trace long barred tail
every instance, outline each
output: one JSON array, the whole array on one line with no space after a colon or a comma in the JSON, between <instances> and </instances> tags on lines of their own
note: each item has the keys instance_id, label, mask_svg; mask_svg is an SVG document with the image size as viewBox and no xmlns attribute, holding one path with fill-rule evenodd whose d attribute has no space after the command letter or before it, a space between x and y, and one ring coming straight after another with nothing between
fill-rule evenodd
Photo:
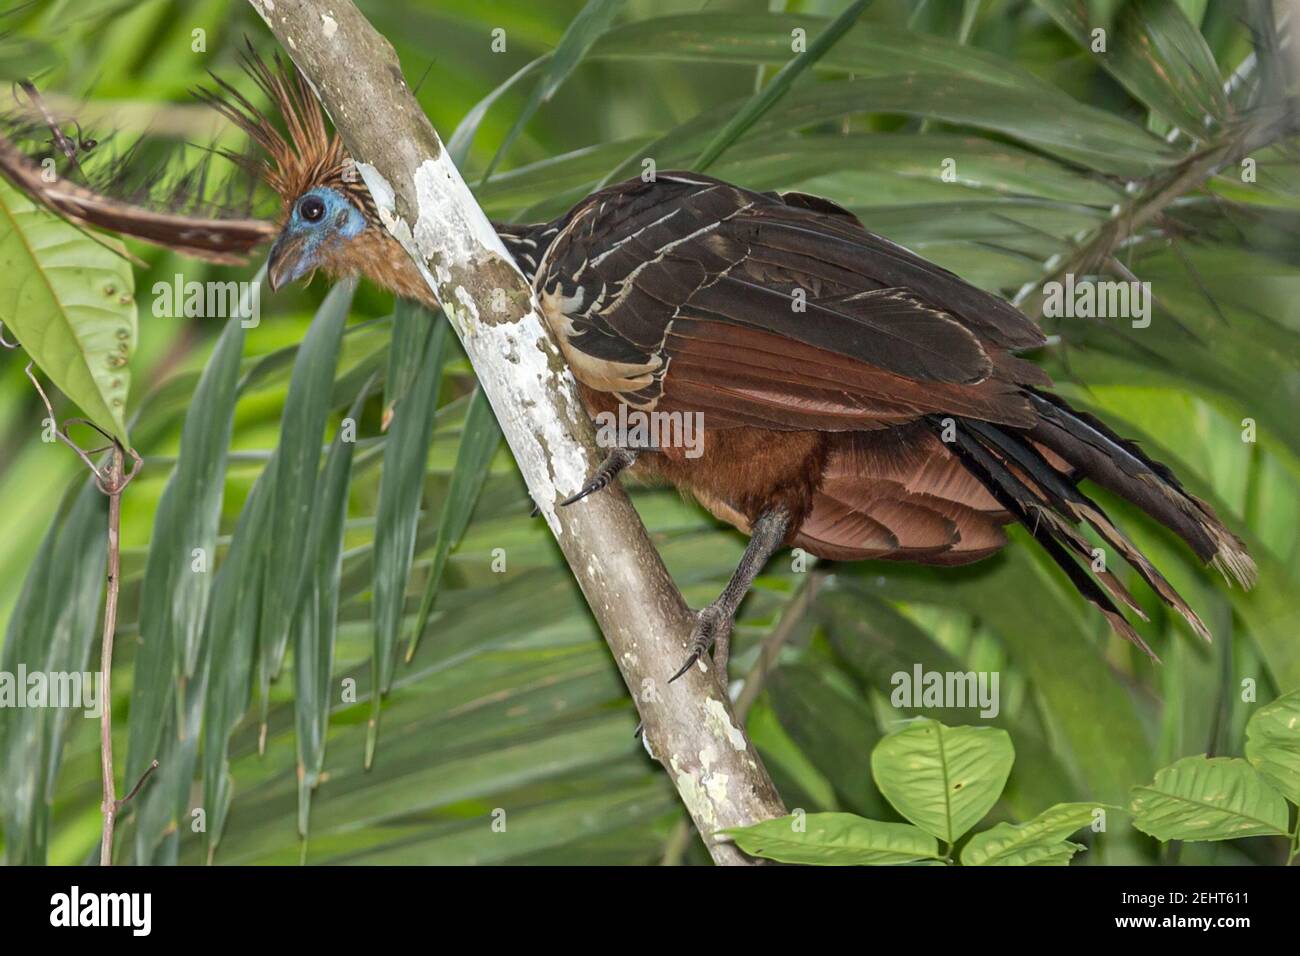
<instances>
[{"instance_id":1,"label":"long barred tail","mask_svg":"<svg viewBox=\"0 0 1300 956\"><path fill-rule=\"evenodd\" d=\"M1146 619L1135 599L1109 570L1089 574L1094 548L1077 530L1085 521L1132 566L1161 599L1180 613L1200 636L1210 640L1208 628L1143 553L1114 525L1101 507L1077 487L1084 477L1130 502L1181 537L1199 557L1248 589L1255 581L1257 568L1242 542L1225 527L1207 504L1187 492L1167 467L1147 457L1136 444L1119 437L1095 417L1073 409L1055 395L1030 390L1029 397L1039 414L1039 423L1024 432L969 419L956 419L956 437L948 445L1005 509L1035 537L1084 597L1100 609L1115 629L1150 655L1155 656L1117 607L1116 601ZM941 434L944 419L936 417L930 424Z\"/></svg>"}]
</instances>

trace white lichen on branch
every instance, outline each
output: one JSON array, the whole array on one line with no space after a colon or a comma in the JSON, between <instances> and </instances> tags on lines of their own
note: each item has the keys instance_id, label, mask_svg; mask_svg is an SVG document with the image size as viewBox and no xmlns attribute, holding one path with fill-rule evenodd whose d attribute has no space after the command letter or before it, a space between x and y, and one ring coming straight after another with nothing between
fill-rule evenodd
<instances>
[{"instance_id":1,"label":"white lichen on branch","mask_svg":"<svg viewBox=\"0 0 1300 956\"><path fill-rule=\"evenodd\" d=\"M421 163L413 177L418 215L413 229L396 210L393 186L369 163L358 163L357 168L375 200L381 221L413 258L447 314L480 376L492 376L498 387L487 391L499 420L513 419L519 423L518 434L532 438L524 447L513 444L517 462L547 524L557 537L564 533L554 503L581 488L586 472L586 455L561 422L546 408L552 396L563 395L571 421L580 413L574 380L562 364L544 327L540 312L533 306L520 318L503 322L481 322L479 306L471 292L457 280L457 273L489 257L507 265L521 284L526 282L493 228L476 206L466 208L463 198L470 190L445 151ZM505 357L512 367L511 374L495 374L488 354Z\"/></svg>"},{"instance_id":2,"label":"white lichen on branch","mask_svg":"<svg viewBox=\"0 0 1300 956\"><path fill-rule=\"evenodd\" d=\"M715 862L728 864L753 862L733 846L714 840L713 832L783 815L784 807L758 756L735 721L711 669L694 669L662 693L642 694L678 666L694 621L630 504L616 487L561 513L556 502L579 490L600 457L572 375L551 338L528 281L515 265L406 85L392 47L347 0L250 0L322 99L378 205L380 220L411 256L458 334L534 499L561 548L607 640L644 721L647 752L660 755ZM322 12L337 23L329 37L322 36Z\"/></svg>"}]
</instances>

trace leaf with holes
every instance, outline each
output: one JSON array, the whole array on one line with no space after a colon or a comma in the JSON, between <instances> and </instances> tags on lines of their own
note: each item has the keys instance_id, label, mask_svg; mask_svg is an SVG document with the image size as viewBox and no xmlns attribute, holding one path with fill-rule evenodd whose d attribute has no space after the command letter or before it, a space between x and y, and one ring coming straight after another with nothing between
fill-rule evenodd
<instances>
[{"instance_id":1,"label":"leaf with holes","mask_svg":"<svg viewBox=\"0 0 1300 956\"><path fill-rule=\"evenodd\" d=\"M136 341L137 317L132 269L116 239L95 238L28 200L0 179L0 319L45 374L97 426L129 446L124 416L130 377L127 366Z\"/></svg>"}]
</instances>

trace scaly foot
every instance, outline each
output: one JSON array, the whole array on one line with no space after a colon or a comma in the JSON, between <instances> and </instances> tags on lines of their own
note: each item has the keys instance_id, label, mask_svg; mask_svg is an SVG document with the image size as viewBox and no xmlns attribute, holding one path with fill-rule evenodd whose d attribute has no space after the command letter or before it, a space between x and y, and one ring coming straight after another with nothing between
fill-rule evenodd
<instances>
[{"instance_id":1,"label":"scaly foot","mask_svg":"<svg viewBox=\"0 0 1300 956\"><path fill-rule=\"evenodd\" d=\"M721 684L726 685L725 671L733 622L732 616L719 600L696 612L696 621L689 644L687 660L669 680L670 684L686 673L712 646L714 650L713 663Z\"/></svg>"}]
</instances>

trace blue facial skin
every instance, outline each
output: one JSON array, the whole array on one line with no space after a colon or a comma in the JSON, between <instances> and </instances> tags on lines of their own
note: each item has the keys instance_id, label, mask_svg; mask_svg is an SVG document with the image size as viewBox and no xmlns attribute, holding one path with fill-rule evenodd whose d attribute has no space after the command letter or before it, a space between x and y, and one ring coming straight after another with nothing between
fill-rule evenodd
<instances>
[{"instance_id":1,"label":"blue facial skin","mask_svg":"<svg viewBox=\"0 0 1300 956\"><path fill-rule=\"evenodd\" d=\"M365 218L356 206L334 188L318 187L305 193L295 201L289 220L272 248L268 261L268 271L272 288L277 289L306 275L319 266L322 251L335 241L353 239L366 227ZM305 214L318 204L323 205L324 213L313 220Z\"/></svg>"}]
</instances>

